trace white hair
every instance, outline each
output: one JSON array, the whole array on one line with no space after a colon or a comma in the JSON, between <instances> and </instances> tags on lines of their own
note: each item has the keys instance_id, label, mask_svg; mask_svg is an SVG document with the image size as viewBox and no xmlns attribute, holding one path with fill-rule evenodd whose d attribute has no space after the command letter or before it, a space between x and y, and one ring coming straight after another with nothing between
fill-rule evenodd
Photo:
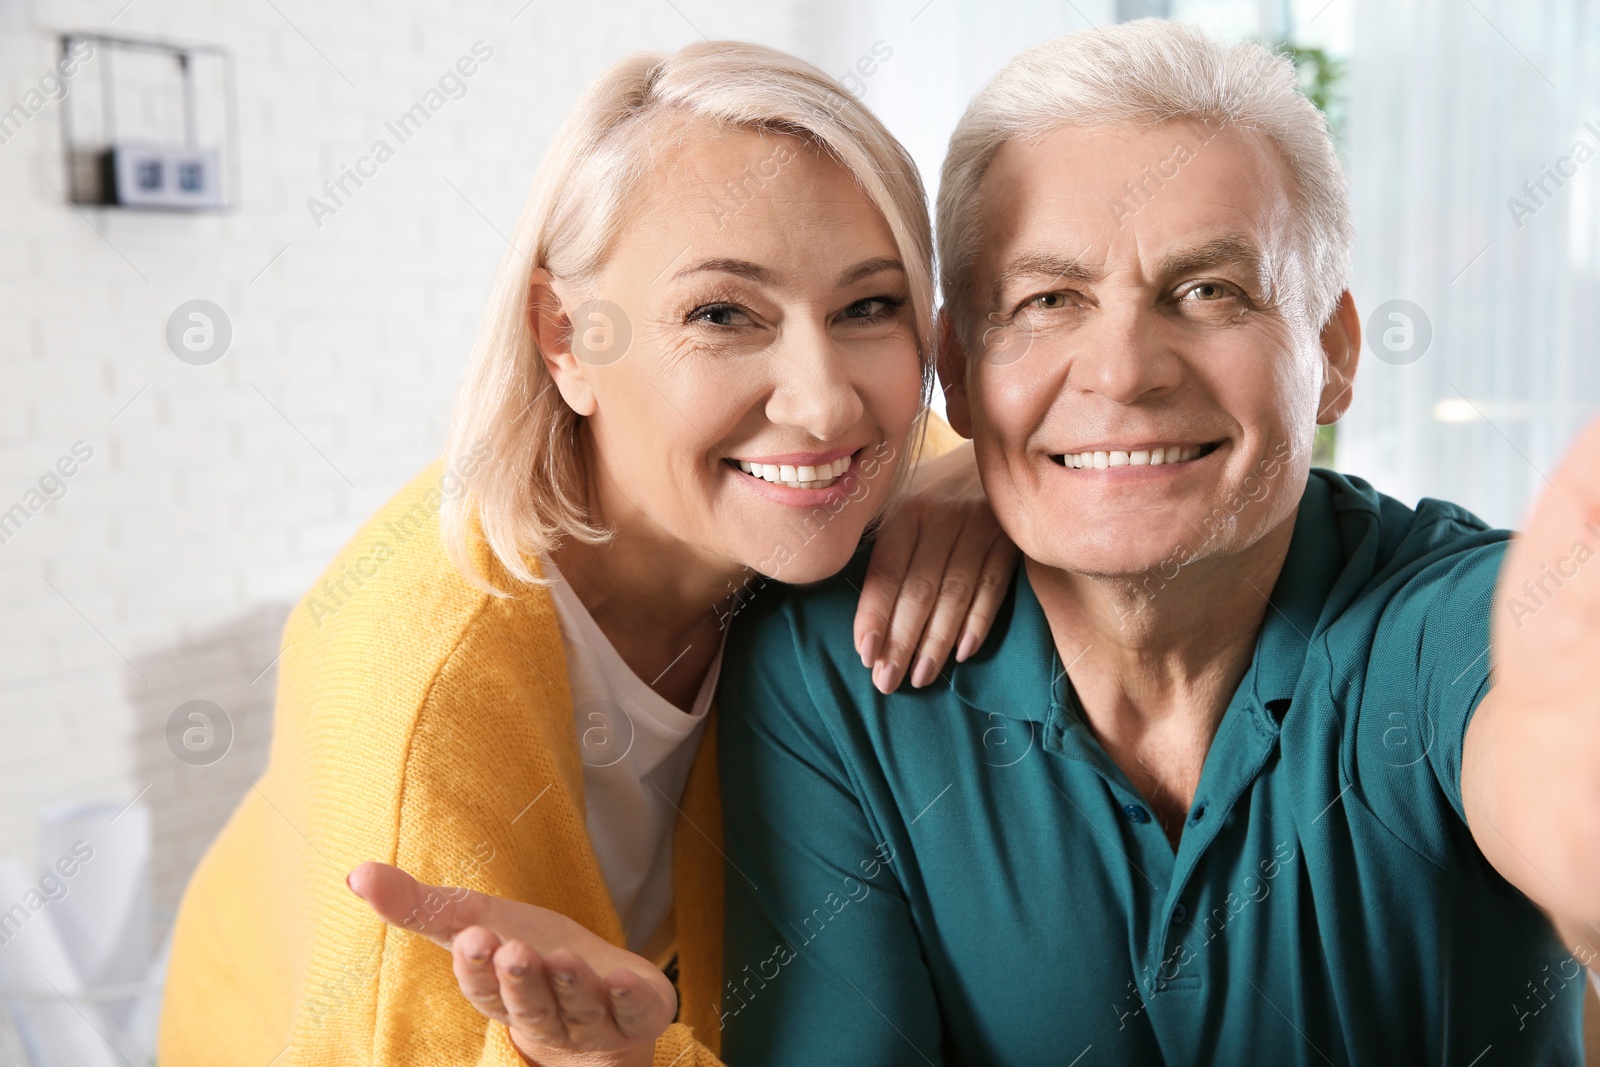
<instances>
[{"instance_id":1,"label":"white hair","mask_svg":"<svg viewBox=\"0 0 1600 1067\"><path fill-rule=\"evenodd\" d=\"M1253 43L1221 44L1197 27L1150 18L1114 26L1070 33L1023 52L1011 60L974 98L952 135L938 195L937 222L940 281L946 304L963 334L972 325L968 275L981 241L978 193L987 168L1003 144L1066 126L1152 125L1173 120L1195 120L1213 129L1230 127L1256 131L1274 140L1289 170L1296 204L1293 238L1305 272L1305 307L1313 328L1326 324L1347 284L1353 229L1344 176L1323 113L1301 92L1294 62Z\"/></svg>"},{"instance_id":2,"label":"white hair","mask_svg":"<svg viewBox=\"0 0 1600 1067\"><path fill-rule=\"evenodd\" d=\"M474 560L468 541L477 533L509 575L525 584L538 581L527 560L569 536L599 544L610 535L590 520L586 473L577 434L582 419L568 407L547 372L529 316L530 288L539 269L581 290L599 273L651 167L652 136L660 120L708 120L727 127L764 130L801 137L840 163L886 220L906 271L923 364L924 398L932 386L932 239L925 194L913 160L876 117L836 81L808 63L770 47L726 41L695 43L671 55L635 54L603 72L569 113L538 170L495 283L456 403L445 467L465 488L444 498L440 514L443 543L460 572L480 587L504 594Z\"/></svg>"}]
</instances>

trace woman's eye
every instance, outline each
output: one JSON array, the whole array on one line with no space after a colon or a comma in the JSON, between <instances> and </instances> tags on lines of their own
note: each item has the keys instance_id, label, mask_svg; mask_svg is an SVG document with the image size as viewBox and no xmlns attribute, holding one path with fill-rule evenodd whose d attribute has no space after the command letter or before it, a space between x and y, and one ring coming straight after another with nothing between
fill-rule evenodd
<instances>
[{"instance_id":1,"label":"woman's eye","mask_svg":"<svg viewBox=\"0 0 1600 1067\"><path fill-rule=\"evenodd\" d=\"M734 327L747 325L751 322L744 310L735 305L727 303L718 303L701 306L692 311L688 317L689 322L702 322L719 327Z\"/></svg>"},{"instance_id":2,"label":"woman's eye","mask_svg":"<svg viewBox=\"0 0 1600 1067\"><path fill-rule=\"evenodd\" d=\"M880 296L859 300L849 305L841 314L842 319L856 321L873 321L891 314L907 303L904 299L892 297Z\"/></svg>"}]
</instances>

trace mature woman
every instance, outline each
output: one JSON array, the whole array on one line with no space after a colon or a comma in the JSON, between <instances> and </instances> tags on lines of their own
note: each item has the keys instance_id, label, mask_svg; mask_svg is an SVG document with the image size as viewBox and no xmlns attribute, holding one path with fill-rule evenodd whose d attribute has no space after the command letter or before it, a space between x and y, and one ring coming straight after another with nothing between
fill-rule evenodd
<instances>
[{"instance_id":1,"label":"mature woman","mask_svg":"<svg viewBox=\"0 0 1600 1067\"><path fill-rule=\"evenodd\" d=\"M272 761L210 851L187 891L176 929L159 1053L163 1066L305 1064L715 1063L723 867L711 708L726 628L768 580L812 582L837 572L911 472L930 376L930 235L921 187L911 160L868 112L816 69L763 47L711 44L623 62L600 77L560 131L533 187L463 387L448 453L370 520L294 614L285 632ZM958 638L964 655L985 631L1013 562L963 451L923 465L911 503L884 527L858 622L859 648L878 685L926 684ZM540 924L499 927L492 897L539 906ZM677 989L652 963L678 970Z\"/></svg>"}]
</instances>

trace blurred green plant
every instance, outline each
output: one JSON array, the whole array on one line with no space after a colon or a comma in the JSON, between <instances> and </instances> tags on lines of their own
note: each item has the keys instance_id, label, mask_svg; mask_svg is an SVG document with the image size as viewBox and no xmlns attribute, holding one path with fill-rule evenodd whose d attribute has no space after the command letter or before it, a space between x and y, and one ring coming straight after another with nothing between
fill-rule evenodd
<instances>
[{"instance_id":1,"label":"blurred green plant","mask_svg":"<svg viewBox=\"0 0 1600 1067\"><path fill-rule=\"evenodd\" d=\"M1288 57L1294 64L1300 77L1301 91L1327 116L1336 147L1343 148L1344 90L1345 64L1323 48L1297 45L1287 41L1280 41L1268 46L1276 53Z\"/></svg>"}]
</instances>

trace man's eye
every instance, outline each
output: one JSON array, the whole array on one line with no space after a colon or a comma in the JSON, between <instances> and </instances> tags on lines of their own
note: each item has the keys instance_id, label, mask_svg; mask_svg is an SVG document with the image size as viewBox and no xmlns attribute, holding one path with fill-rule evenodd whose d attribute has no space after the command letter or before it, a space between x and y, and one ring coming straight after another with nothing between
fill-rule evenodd
<instances>
[{"instance_id":1,"label":"man's eye","mask_svg":"<svg viewBox=\"0 0 1600 1067\"><path fill-rule=\"evenodd\" d=\"M1192 297L1202 302L1216 301L1232 295L1228 287L1220 283L1202 282L1192 287L1185 295Z\"/></svg>"},{"instance_id":2,"label":"man's eye","mask_svg":"<svg viewBox=\"0 0 1600 1067\"><path fill-rule=\"evenodd\" d=\"M727 303L716 303L702 306L691 311L686 321L691 322L703 322L713 326L724 327L735 327L749 324L750 320L744 310L735 305Z\"/></svg>"},{"instance_id":3,"label":"man's eye","mask_svg":"<svg viewBox=\"0 0 1600 1067\"><path fill-rule=\"evenodd\" d=\"M1067 297L1065 293L1059 292L1050 292L1035 297L1029 302L1029 306L1045 309L1058 309L1067 306Z\"/></svg>"}]
</instances>

